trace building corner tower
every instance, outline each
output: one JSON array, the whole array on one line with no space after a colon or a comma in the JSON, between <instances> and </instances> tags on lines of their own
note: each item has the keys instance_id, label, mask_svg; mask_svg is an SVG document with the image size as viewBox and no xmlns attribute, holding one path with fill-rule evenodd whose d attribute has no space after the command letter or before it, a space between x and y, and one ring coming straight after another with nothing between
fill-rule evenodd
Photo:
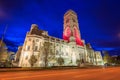
<instances>
[{"instance_id":1,"label":"building corner tower","mask_svg":"<svg viewBox=\"0 0 120 80\"><path fill-rule=\"evenodd\" d=\"M81 39L79 27L77 16L77 14L72 10L68 10L64 15L64 26L63 30L64 28L63 33L63 39L67 41L67 42L71 42L71 37L74 37L74 41L73 39L72 41L76 42L77 45L83 46L83 43Z\"/></svg>"}]
</instances>

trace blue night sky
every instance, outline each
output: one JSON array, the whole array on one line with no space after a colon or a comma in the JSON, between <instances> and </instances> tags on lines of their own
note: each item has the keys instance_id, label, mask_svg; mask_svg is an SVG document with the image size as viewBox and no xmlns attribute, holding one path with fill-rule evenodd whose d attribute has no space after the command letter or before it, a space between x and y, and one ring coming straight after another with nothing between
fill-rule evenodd
<instances>
[{"instance_id":1,"label":"blue night sky","mask_svg":"<svg viewBox=\"0 0 120 80\"><path fill-rule=\"evenodd\" d=\"M7 45L9 50L14 51L16 51L18 46L24 45L23 44L26 34L26 32L30 30L31 24L38 24L40 29L48 31L49 35L54 36L60 38L62 38L63 28L63 16L66 11L70 9L74 10L78 15L79 24L80 26L81 36L86 42L87 43L91 43L92 47L96 50L107 50L113 55L120 55L120 1L118 0L58 0L60 1L56 0L0 0L0 37L1 37L4 31L6 24L8 27L5 36L4 41Z\"/></svg>"}]
</instances>

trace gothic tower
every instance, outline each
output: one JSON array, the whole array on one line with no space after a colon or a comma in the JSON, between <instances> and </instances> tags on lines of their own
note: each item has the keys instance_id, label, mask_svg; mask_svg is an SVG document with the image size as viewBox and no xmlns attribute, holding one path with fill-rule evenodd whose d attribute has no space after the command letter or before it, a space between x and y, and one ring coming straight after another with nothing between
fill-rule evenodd
<instances>
[{"instance_id":1,"label":"gothic tower","mask_svg":"<svg viewBox=\"0 0 120 80\"><path fill-rule=\"evenodd\" d=\"M71 42L71 36L72 37L74 37L74 41L73 39L72 41L77 42L75 43L81 46L83 46L83 42L82 42L80 34L78 21L77 16L77 14L72 10L68 10L64 15L64 28L63 35L63 39L69 42Z\"/></svg>"}]
</instances>

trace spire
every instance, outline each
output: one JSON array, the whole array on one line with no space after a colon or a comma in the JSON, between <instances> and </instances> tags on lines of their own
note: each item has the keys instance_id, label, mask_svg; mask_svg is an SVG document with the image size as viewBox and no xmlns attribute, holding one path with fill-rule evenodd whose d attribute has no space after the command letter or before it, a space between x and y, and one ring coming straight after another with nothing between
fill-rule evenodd
<instances>
[{"instance_id":1,"label":"spire","mask_svg":"<svg viewBox=\"0 0 120 80\"><path fill-rule=\"evenodd\" d=\"M64 16L68 14L72 14L77 15L77 13L71 9L69 9L64 15Z\"/></svg>"},{"instance_id":2,"label":"spire","mask_svg":"<svg viewBox=\"0 0 120 80\"><path fill-rule=\"evenodd\" d=\"M7 25L6 25L5 29L2 35L2 38L0 44L0 46L1 48L4 38L7 28Z\"/></svg>"}]
</instances>

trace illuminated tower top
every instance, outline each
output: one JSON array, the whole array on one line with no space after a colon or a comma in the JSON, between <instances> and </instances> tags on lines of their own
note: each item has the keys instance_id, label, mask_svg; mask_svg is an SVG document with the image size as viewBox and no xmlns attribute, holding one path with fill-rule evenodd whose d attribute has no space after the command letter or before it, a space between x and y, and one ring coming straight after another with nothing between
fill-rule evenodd
<instances>
[{"instance_id":1,"label":"illuminated tower top","mask_svg":"<svg viewBox=\"0 0 120 80\"><path fill-rule=\"evenodd\" d=\"M83 41L82 43L80 34L78 21L77 14L72 10L68 10L64 15L64 28L63 35L63 39L69 42L70 42L70 38L73 37L75 38L76 45L77 44L81 46L83 46Z\"/></svg>"}]
</instances>

